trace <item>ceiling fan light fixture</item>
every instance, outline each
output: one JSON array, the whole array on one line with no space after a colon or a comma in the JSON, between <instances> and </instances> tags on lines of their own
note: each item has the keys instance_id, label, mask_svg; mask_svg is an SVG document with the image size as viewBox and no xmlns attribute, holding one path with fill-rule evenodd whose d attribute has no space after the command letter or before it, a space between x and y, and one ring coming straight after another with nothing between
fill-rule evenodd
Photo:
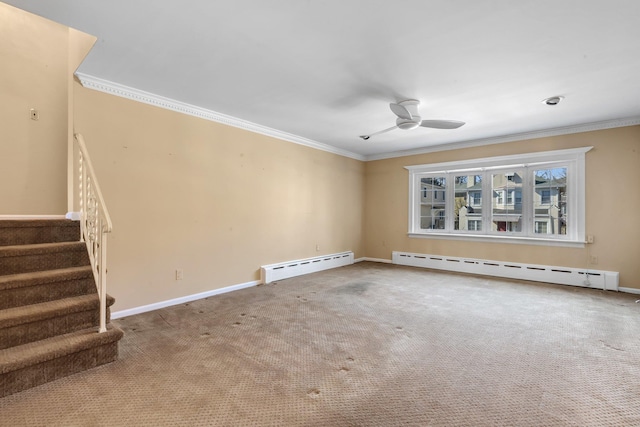
<instances>
[{"instance_id":1,"label":"ceiling fan light fixture","mask_svg":"<svg viewBox=\"0 0 640 427\"><path fill-rule=\"evenodd\" d=\"M399 118L396 120L396 124L399 129L405 130L409 130L414 129L420 126L421 121L419 115L418 117L411 119L413 120L408 120Z\"/></svg>"},{"instance_id":2,"label":"ceiling fan light fixture","mask_svg":"<svg viewBox=\"0 0 640 427\"><path fill-rule=\"evenodd\" d=\"M543 103L550 106L554 106L559 104L564 98L564 96L555 96L547 98L541 101Z\"/></svg>"}]
</instances>

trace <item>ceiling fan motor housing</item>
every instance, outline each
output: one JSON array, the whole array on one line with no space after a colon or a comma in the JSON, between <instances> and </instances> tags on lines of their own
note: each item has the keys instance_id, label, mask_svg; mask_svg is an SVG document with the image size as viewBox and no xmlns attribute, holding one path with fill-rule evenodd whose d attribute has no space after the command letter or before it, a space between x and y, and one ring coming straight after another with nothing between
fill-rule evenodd
<instances>
[{"instance_id":1,"label":"ceiling fan motor housing","mask_svg":"<svg viewBox=\"0 0 640 427\"><path fill-rule=\"evenodd\" d=\"M406 130L414 129L420 126L421 120L420 116L413 116L411 120L401 118L397 118L396 120L396 124L399 129Z\"/></svg>"},{"instance_id":2,"label":"ceiling fan motor housing","mask_svg":"<svg viewBox=\"0 0 640 427\"><path fill-rule=\"evenodd\" d=\"M396 125L401 129L406 130L410 130L419 127L421 122L421 118L418 113L418 108L420 101L414 99L410 99L397 103L405 108L411 114L411 119L409 119L398 117L396 120Z\"/></svg>"}]
</instances>

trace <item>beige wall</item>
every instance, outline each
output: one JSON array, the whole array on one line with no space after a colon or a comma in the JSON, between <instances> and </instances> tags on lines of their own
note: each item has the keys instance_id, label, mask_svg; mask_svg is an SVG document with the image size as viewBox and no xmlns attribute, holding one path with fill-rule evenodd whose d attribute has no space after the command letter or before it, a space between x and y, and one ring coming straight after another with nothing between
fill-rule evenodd
<instances>
[{"instance_id":1,"label":"beige wall","mask_svg":"<svg viewBox=\"0 0 640 427\"><path fill-rule=\"evenodd\" d=\"M117 298L116 311L259 279L259 265L343 251L353 250L357 258L365 255L361 248L364 193L364 164L358 161L246 131L83 88L79 84L75 89L75 108L76 130L84 135L114 226L109 242L109 292ZM184 280L175 281L176 268L184 269Z\"/></svg>"},{"instance_id":2,"label":"beige wall","mask_svg":"<svg viewBox=\"0 0 640 427\"><path fill-rule=\"evenodd\" d=\"M84 58L95 41L94 37L2 3L0 3L0 57L2 61L0 68L0 120L2 135L0 142L0 215L58 215L67 213L67 149L73 117L70 111L73 83L73 73ZM30 113L31 108L38 110L39 120L31 120Z\"/></svg>"},{"instance_id":3,"label":"beige wall","mask_svg":"<svg viewBox=\"0 0 640 427\"><path fill-rule=\"evenodd\" d=\"M0 68L0 112L2 135L0 142L0 214L66 214L67 83L68 79L68 28L4 4L0 2L0 57L2 61ZM30 120L29 112L31 108L37 109L41 118L37 121Z\"/></svg>"},{"instance_id":4,"label":"beige wall","mask_svg":"<svg viewBox=\"0 0 640 427\"><path fill-rule=\"evenodd\" d=\"M640 195L636 187L640 180L640 126L621 128L455 150L369 162L365 164L366 178L364 227L365 251L368 257L390 259L392 250L412 252L572 267L587 267L590 254L598 257L598 264L591 268L620 272L620 286L640 288ZM580 147L594 146L586 156L586 232L595 236L595 243L584 249L541 246L415 238L408 238L408 172L403 166L443 162L504 155Z\"/></svg>"}]
</instances>

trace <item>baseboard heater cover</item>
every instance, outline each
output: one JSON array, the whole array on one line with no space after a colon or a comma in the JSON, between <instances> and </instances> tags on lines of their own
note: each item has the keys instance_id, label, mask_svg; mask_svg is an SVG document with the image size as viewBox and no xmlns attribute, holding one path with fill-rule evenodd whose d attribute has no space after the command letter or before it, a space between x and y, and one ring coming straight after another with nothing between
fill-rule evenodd
<instances>
[{"instance_id":1,"label":"baseboard heater cover","mask_svg":"<svg viewBox=\"0 0 640 427\"><path fill-rule=\"evenodd\" d=\"M550 266L456 257L438 255L420 254L394 251L391 256L393 264L451 271L542 282L616 291L619 291L619 272L567 267Z\"/></svg>"},{"instance_id":2,"label":"baseboard heater cover","mask_svg":"<svg viewBox=\"0 0 640 427\"><path fill-rule=\"evenodd\" d=\"M267 265L261 267L261 282L267 284L275 281L311 273L343 266L354 264L354 255L352 251L339 253L310 258Z\"/></svg>"}]
</instances>

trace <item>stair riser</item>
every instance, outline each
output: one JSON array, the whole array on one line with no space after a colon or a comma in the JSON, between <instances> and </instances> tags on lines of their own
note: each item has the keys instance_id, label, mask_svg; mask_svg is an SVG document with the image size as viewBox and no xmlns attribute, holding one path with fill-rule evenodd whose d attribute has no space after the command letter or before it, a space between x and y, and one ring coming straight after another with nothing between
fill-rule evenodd
<instances>
[{"instance_id":1,"label":"stair riser","mask_svg":"<svg viewBox=\"0 0 640 427\"><path fill-rule=\"evenodd\" d=\"M4 374L0 374L0 398L52 381L86 370L115 361L118 355L118 342L115 341L55 359Z\"/></svg>"},{"instance_id":2,"label":"stair riser","mask_svg":"<svg viewBox=\"0 0 640 427\"><path fill-rule=\"evenodd\" d=\"M65 280L25 287L19 287L11 289L0 290L0 309L10 308L34 304L87 294L96 293L96 289L92 275L90 278Z\"/></svg>"},{"instance_id":3,"label":"stair riser","mask_svg":"<svg viewBox=\"0 0 640 427\"><path fill-rule=\"evenodd\" d=\"M0 329L0 350L3 349L33 342L52 337L88 328L99 326L99 309L96 303L96 307L90 308L86 311L66 314L55 317ZM110 319L110 309L107 307L107 323Z\"/></svg>"},{"instance_id":4,"label":"stair riser","mask_svg":"<svg viewBox=\"0 0 640 427\"><path fill-rule=\"evenodd\" d=\"M59 252L30 254L28 253L20 256L4 257L0 258L0 274L14 274L65 268L70 267L88 265L90 261L85 247L83 250L78 250Z\"/></svg>"},{"instance_id":5,"label":"stair riser","mask_svg":"<svg viewBox=\"0 0 640 427\"><path fill-rule=\"evenodd\" d=\"M45 243L80 241L80 231L78 226L71 227L67 226L64 227L52 226L50 227L31 227L9 228L0 228L0 246L21 245Z\"/></svg>"}]
</instances>

